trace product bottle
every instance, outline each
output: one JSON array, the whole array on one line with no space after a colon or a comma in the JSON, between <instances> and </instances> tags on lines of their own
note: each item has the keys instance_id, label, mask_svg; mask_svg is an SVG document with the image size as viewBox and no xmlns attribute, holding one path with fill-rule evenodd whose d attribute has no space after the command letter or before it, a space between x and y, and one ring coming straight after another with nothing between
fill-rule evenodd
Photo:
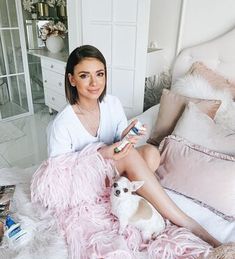
<instances>
[{"instance_id":1,"label":"product bottle","mask_svg":"<svg viewBox=\"0 0 235 259\"><path fill-rule=\"evenodd\" d=\"M134 127L132 127L126 136L127 137L124 137L119 146L114 149L114 152L117 153L121 151L126 145L127 144L129 143L128 137L136 135L138 135L140 130L146 130L145 127L143 127L142 123L139 121L137 121Z\"/></svg>"},{"instance_id":2,"label":"product bottle","mask_svg":"<svg viewBox=\"0 0 235 259\"><path fill-rule=\"evenodd\" d=\"M6 223L5 223L7 230L5 233L6 236L10 242L11 245L18 245L24 239L22 238L26 233L26 231L22 230L20 226L20 223L15 223L9 215L8 215L6 219Z\"/></svg>"}]
</instances>

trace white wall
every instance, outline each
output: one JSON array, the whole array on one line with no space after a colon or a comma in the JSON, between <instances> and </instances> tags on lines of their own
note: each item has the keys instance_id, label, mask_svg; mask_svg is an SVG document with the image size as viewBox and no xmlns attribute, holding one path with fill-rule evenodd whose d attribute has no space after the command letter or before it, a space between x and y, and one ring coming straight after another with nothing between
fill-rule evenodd
<instances>
[{"instance_id":1,"label":"white wall","mask_svg":"<svg viewBox=\"0 0 235 259\"><path fill-rule=\"evenodd\" d=\"M170 63L175 53L177 34L178 25L179 21L179 15L181 3L181 0L151 0L150 20L149 33L149 43L155 41L159 48L163 48L165 50L164 53L167 63Z\"/></svg>"},{"instance_id":2,"label":"white wall","mask_svg":"<svg viewBox=\"0 0 235 259\"><path fill-rule=\"evenodd\" d=\"M235 26L235 0L152 0L151 5L150 21L149 38L149 42L153 41L157 41L159 47L164 48L167 65L170 65L174 58L176 52L181 49L187 47L212 39L226 32ZM181 7L184 6L183 18L181 15ZM180 20L181 22L181 30L179 30Z\"/></svg>"}]
</instances>

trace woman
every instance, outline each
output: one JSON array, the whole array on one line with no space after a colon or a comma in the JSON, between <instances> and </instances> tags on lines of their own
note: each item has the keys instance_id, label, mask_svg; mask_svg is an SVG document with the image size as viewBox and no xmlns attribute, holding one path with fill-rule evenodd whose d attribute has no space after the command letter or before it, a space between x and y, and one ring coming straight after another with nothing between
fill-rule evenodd
<instances>
[{"instance_id":1,"label":"woman","mask_svg":"<svg viewBox=\"0 0 235 259\"><path fill-rule=\"evenodd\" d=\"M130 143L125 146L118 154L113 151L120 143L120 139L122 139L136 122L135 120L127 127L127 120L122 107L118 99L114 96L106 95L107 70L105 59L100 51L94 47L89 45L85 45L75 49L69 56L66 68L65 79L65 85L66 97L69 103L56 117L51 126L49 131L48 146L49 156L53 156L81 150L88 144L96 142L103 142L106 144L97 151L106 159L113 159L116 167L118 171L121 175L125 173L130 180L143 180L145 183L138 193L152 203L155 208L165 217L175 224L189 229L195 234L213 246L217 247L220 243L215 239L195 221L180 210L168 196L155 177L154 173L158 166L160 158L158 150L154 147L150 145L146 145L136 150L133 146L139 138L134 137L130 138Z\"/></svg>"}]
</instances>

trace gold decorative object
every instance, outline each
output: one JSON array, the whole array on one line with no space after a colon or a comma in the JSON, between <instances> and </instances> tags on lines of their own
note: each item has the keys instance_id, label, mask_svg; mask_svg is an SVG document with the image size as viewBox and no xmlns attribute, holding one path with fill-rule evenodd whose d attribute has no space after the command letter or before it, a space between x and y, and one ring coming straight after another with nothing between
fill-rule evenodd
<instances>
[{"instance_id":1,"label":"gold decorative object","mask_svg":"<svg viewBox=\"0 0 235 259\"><path fill-rule=\"evenodd\" d=\"M67 14L66 6L64 6L60 5L62 6L57 6L57 13L58 17L64 18L68 15Z\"/></svg>"},{"instance_id":2,"label":"gold decorative object","mask_svg":"<svg viewBox=\"0 0 235 259\"><path fill-rule=\"evenodd\" d=\"M39 16L40 17L49 17L49 8L47 3L42 2L38 2L37 4L37 8Z\"/></svg>"}]
</instances>

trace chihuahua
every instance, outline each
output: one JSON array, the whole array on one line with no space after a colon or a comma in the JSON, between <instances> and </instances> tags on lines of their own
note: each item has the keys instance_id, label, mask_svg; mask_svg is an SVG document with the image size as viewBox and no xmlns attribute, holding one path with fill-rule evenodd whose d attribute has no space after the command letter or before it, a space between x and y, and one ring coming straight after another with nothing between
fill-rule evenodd
<instances>
[{"instance_id":1,"label":"chihuahua","mask_svg":"<svg viewBox=\"0 0 235 259\"><path fill-rule=\"evenodd\" d=\"M128 224L134 226L140 230L142 234L142 237L145 242L151 239L156 237L165 227L165 223L163 218L158 212L150 203L140 196L134 193L141 187L142 187L145 181L130 181L125 177L121 177L112 185L111 192L111 210L112 214L116 216L119 220L120 226L119 230L119 234L122 234Z\"/></svg>"}]
</instances>

